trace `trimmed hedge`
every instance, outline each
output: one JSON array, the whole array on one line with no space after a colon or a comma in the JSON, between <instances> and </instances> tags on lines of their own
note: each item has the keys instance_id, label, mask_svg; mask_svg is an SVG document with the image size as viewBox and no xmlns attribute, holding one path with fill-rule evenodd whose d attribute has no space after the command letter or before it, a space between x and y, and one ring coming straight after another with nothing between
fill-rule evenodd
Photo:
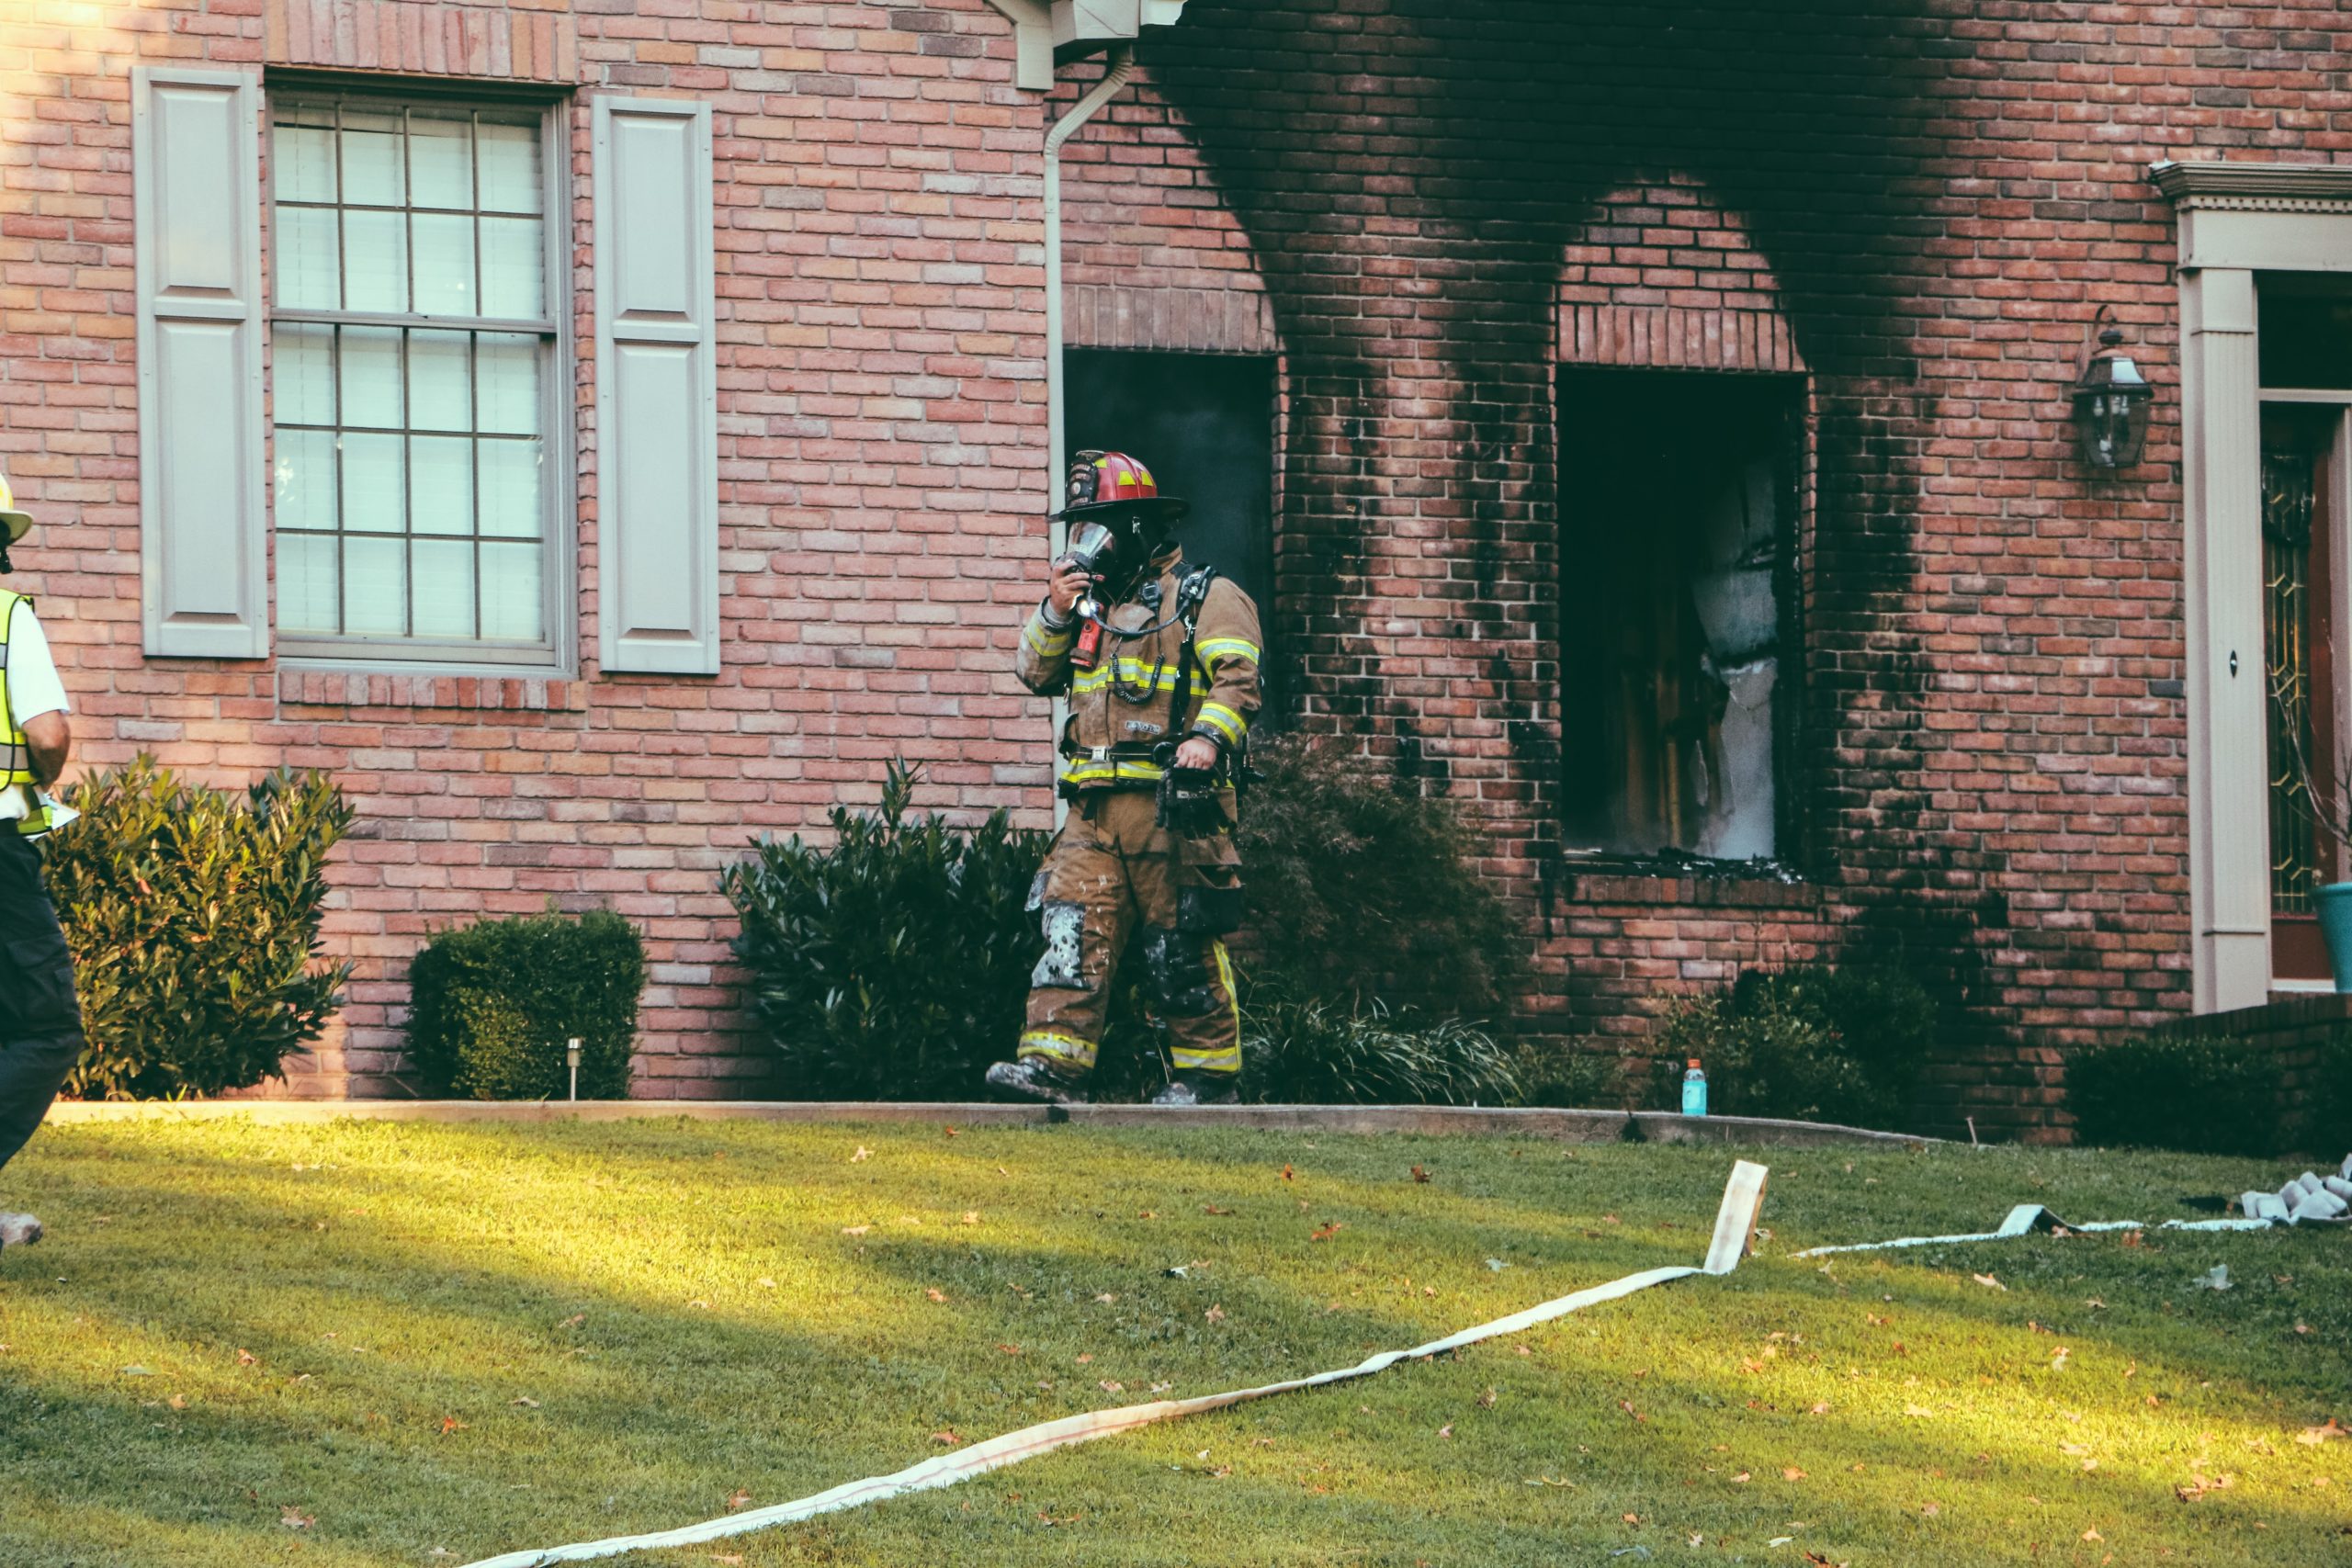
<instances>
[{"instance_id":1,"label":"trimmed hedge","mask_svg":"<svg viewBox=\"0 0 2352 1568\"><path fill-rule=\"evenodd\" d=\"M486 920L434 935L412 964L408 1048L414 1068L435 1095L481 1100L563 1099L570 1092L565 1044L571 1036L583 1039L578 1093L583 1100L626 1099L646 968L642 937L630 922L611 911L594 911L574 918L551 911L543 915Z\"/></svg>"},{"instance_id":2,"label":"trimmed hedge","mask_svg":"<svg viewBox=\"0 0 2352 1568\"><path fill-rule=\"evenodd\" d=\"M2324 1154L2344 1141L2352 1109L2352 1042L2339 1038L2324 1050L2316 1093L2301 1105L2287 1106L2276 1079L2277 1059L2239 1039L2188 1034L2143 1039L2075 1052L2066 1062L2066 1105L2075 1117L2078 1143L2150 1147L2265 1158L2290 1151L2306 1131L2319 1138Z\"/></svg>"},{"instance_id":3,"label":"trimmed hedge","mask_svg":"<svg viewBox=\"0 0 2352 1568\"><path fill-rule=\"evenodd\" d=\"M318 964L327 855L354 822L354 813L330 776L275 771L241 794L187 784L143 755L126 767L87 778L64 795L82 817L43 839L44 876L74 957L87 1047L65 1090L85 1098L142 1099L218 1094L283 1075L283 1063L319 1037L340 1005L350 964Z\"/></svg>"}]
</instances>

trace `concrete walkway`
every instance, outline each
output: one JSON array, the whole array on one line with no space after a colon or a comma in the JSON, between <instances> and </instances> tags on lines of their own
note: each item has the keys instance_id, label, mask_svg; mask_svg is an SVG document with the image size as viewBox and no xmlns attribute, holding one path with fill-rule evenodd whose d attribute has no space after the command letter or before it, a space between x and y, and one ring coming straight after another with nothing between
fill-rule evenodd
<instances>
[{"instance_id":1,"label":"concrete walkway","mask_svg":"<svg viewBox=\"0 0 2352 1568\"><path fill-rule=\"evenodd\" d=\"M1934 1139L1822 1123L1748 1117L1688 1117L1669 1112L1522 1108L1244 1105L1163 1108L1137 1105L1049 1107L987 1102L821 1102L683 1100L556 1101L232 1100L142 1102L57 1101L46 1118L51 1123L233 1119L273 1124L318 1123L345 1119L434 1122L548 1122L571 1118L596 1122L662 1119L807 1122L945 1122L964 1126L1195 1126L1361 1134L1393 1133L1509 1135L1576 1143L1647 1142L1794 1146L1863 1145L1924 1147Z\"/></svg>"}]
</instances>

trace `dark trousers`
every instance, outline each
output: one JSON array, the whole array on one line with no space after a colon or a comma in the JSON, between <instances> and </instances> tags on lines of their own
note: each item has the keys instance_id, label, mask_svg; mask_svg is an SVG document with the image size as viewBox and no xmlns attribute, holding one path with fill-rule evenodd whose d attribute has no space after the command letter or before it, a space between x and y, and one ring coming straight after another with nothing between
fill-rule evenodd
<instances>
[{"instance_id":1,"label":"dark trousers","mask_svg":"<svg viewBox=\"0 0 2352 1568\"><path fill-rule=\"evenodd\" d=\"M0 822L0 1167L29 1140L82 1052L84 1043L70 956L54 909L41 882L39 852L31 841L16 833L14 822Z\"/></svg>"}]
</instances>

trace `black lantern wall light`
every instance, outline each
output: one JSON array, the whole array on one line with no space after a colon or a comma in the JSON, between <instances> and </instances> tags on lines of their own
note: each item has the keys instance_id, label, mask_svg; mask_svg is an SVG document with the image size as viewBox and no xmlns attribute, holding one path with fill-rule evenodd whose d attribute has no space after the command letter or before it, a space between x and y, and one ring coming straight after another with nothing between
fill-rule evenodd
<instances>
[{"instance_id":1,"label":"black lantern wall light","mask_svg":"<svg viewBox=\"0 0 2352 1568\"><path fill-rule=\"evenodd\" d=\"M2106 473L2129 468L2141 460L2154 392L2130 355L2120 351L2124 334L2110 321L2098 333L2098 349L2087 354L2072 392L2073 414L2084 461L2093 468ZM2109 316L2109 307L2102 305L2091 324L2096 327Z\"/></svg>"}]
</instances>

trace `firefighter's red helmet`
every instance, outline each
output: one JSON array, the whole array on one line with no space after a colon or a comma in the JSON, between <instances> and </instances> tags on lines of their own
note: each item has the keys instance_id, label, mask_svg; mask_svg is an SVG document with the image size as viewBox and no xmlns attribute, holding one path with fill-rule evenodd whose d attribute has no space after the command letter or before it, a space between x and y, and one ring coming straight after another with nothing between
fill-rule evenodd
<instances>
[{"instance_id":1,"label":"firefighter's red helmet","mask_svg":"<svg viewBox=\"0 0 2352 1568\"><path fill-rule=\"evenodd\" d=\"M1160 495L1148 468L1125 453L1087 450L1074 456L1065 490L1065 505L1056 517L1072 520L1120 511L1133 513L1164 525L1174 522L1190 509L1187 501Z\"/></svg>"}]
</instances>

